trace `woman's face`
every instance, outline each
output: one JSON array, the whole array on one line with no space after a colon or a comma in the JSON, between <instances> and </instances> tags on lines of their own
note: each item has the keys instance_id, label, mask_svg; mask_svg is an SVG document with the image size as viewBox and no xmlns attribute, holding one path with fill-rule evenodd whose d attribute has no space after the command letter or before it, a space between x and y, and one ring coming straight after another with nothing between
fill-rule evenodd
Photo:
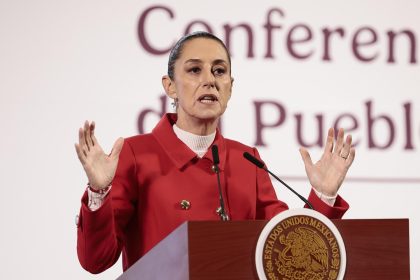
<instances>
[{"instance_id":1,"label":"woman's face","mask_svg":"<svg viewBox=\"0 0 420 280\"><path fill-rule=\"evenodd\" d=\"M193 121L216 121L225 111L231 95L232 83L229 61L226 51L220 43L214 40L206 38L196 38L185 43L180 56L175 63L174 72L174 80L170 81L169 90L166 91L170 97L178 99L178 120Z\"/></svg>"}]
</instances>

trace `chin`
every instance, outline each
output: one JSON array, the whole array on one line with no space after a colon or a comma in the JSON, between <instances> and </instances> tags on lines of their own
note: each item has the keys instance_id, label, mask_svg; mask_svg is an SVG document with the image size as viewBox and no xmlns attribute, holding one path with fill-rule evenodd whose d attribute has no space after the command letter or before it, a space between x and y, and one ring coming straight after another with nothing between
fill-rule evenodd
<instances>
[{"instance_id":1,"label":"chin","mask_svg":"<svg viewBox=\"0 0 420 280\"><path fill-rule=\"evenodd\" d=\"M205 110L200 112L195 116L200 119L209 121L218 119L222 114L221 112L217 112L211 111L212 112L206 111Z\"/></svg>"}]
</instances>

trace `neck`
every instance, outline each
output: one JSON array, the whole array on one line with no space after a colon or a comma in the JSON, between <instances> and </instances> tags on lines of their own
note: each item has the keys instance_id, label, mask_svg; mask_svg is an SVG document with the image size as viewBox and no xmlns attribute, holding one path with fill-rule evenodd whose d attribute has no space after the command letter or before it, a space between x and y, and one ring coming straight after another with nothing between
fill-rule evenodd
<instances>
[{"instance_id":1,"label":"neck","mask_svg":"<svg viewBox=\"0 0 420 280\"><path fill-rule=\"evenodd\" d=\"M219 119L211 119L207 120L191 118L185 119L187 118L181 118L178 114L178 119L176 123L177 126L183 130L184 130L193 134L203 136L209 135L215 132L218 124Z\"/></svg>"}]
</instances>

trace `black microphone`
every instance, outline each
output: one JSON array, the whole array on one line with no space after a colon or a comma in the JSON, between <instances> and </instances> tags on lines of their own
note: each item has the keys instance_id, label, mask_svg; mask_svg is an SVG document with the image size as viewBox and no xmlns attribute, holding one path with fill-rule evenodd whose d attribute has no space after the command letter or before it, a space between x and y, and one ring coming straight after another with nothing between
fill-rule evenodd
<instances>
[{"instance_id":1,"label":"black microphone","mask_svg":"<svg viewBox=\"0 0 420 280\"><path fill-rule=\"evenodd\" d=\"M291 191L310 207L312 210L314 209L311 203L306 199L298 193L292 188L279 178L273 173L265 167L265 164L247 152L244 152L243 155L244 157L258 167L263 169L273 176L273 177L281 183Z\"/></svg>"},{"instance_id":2,"label":"black microphone","mask_svg":"<svg viewBox=\"0 0 420 280\"><path fill-rule=\"evenodd\" d=\"M218 164L220 163L217 145L213 145L212 148L212 153L214 166L214 170L217 175L218 189L219 190L220 210L219 214L221 218L222 221L228 221L229 219L228 215L226 214L224 202L221 188L220 177Z\"/></svg>"},{"instance_id":3,"label":"black microphone","mask_svg":"<svg viewBox=\"0 0 420 280\"><path fill-rule=\"evenodd\" d=\"M218 165L220 163L218 151L218 147L217 145L213 145L212 147L212 151L213 161L215 165Z\"/></svg>"}]
</instances>

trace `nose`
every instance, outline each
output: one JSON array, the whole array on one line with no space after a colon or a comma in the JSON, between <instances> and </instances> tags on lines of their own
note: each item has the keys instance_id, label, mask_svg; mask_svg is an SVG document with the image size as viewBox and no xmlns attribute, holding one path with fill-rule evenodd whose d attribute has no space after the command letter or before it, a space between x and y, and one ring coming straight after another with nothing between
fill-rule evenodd
<instances>
[{"instance_id":1,"label":"nose","mask_svg":"<svg viewBox=\"0 0 420 280\"><path fill-rule=\"evenodd\" d=\"M209 70L201 72L203 73L202 78L202 83L203 87L208 87L210 88L215 87L215 82L216 82L214 74L210 68Z\"/></svg>"}]
</instances>

